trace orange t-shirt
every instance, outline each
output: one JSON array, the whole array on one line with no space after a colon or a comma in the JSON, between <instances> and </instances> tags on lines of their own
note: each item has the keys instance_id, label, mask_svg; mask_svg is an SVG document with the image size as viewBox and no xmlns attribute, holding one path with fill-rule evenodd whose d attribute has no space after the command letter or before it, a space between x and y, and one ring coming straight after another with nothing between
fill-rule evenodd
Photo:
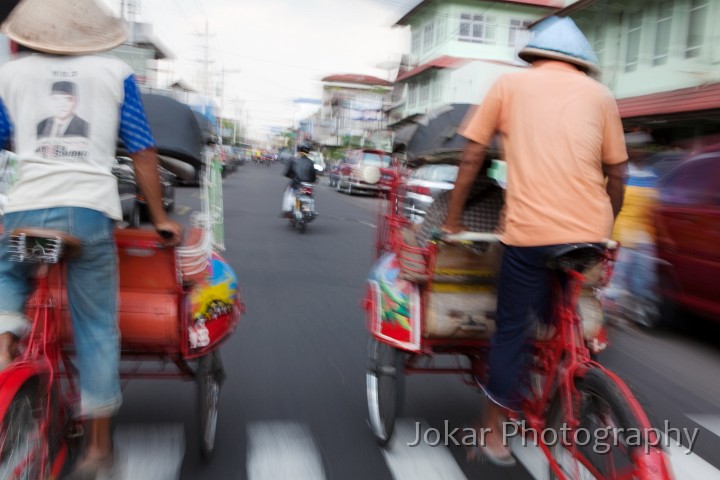
<instances>
[{"instance_id":1,"label":"orange t-shirt","mask_svg":"<svg viewBox=\"0 0 720 480\"><path fill-rule=\"evenodd\" d=\"M556 61L538 61L528 70L504 75L497 80L479 106L468 114L460 131L467 139L488 146L496 132L500 132L507 168L506 201L502 239L505 244L515 246L535 246L582 242L598 242L609 239L613 224L612 206L606 192L602 164L618 164L627 160L623 129L615 100L607 88L567 63Z\"/></svg>"}]
</instances>

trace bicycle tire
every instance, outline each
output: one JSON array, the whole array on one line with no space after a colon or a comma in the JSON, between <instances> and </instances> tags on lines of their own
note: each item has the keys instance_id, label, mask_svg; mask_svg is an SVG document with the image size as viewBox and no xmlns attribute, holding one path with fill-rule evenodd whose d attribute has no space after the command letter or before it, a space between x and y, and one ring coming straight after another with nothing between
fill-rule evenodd
<instances>
[{"instance_id":1,"label":"bicycle tire","mask_svg":"<svg viewBox=\"0 0 720 480\"><path fill-rule=\"evenodd\" d=\"M368 352L366 378L367 397L370 427L380 446L386 446L393 434L396 419L401 413L404 396L404 356L403 352L387 344L378 341L375 337L370 337L368 344Z\"/></svg>"},{"instance_id":2,"label":"bicycle tire","mask_svg":"<svg viewBox=\"0 0 720 480\"><path fill-rule=\"evenodd\" d=\"M202 459L206 462L210 461L214 452L219 408L219 398L224 377L224 373L219 355L217 350L199 358L196 375L197 387L197 401L200 439L200 451Z\"/></svg>"},{"instance_id":3,"label":"bicycle tire","mask_svg":"<svg viewBox=\"0 0 720 480\"><path fill-rule=\"evenodd\" d=\"M36 393L36 388L26 385L16 393L2 420L2 427L0 431L0 478L16 480L35 480L41 477L42 463L42 458L50 459L47 453L46 446L40 437L40 422L38 416L39 400ZM45 450L38 453L38 449Z\"/></svg>"},{"instance_id":4,"label":"bicycle tire","mask_svg":"<svg viewBox=\"0 0 720 480\"><path fill-rule=\"evenodd\" d=\"M651 426L644 419L639 418L632 406L638 400L625 388L600 368L590 368L583 377L576 378L575 387L579 395L574 409L576 418L580 423L574 433L567 434L566 441L581 440L576 447L578 458L572 456L559 433L557 441L548 446L552 456L562 471L566 478L576 480L613 480L621 478L650 479L668 479L673 477L667 472L649 472L642 463L642 457L646 455L662 455L661 447L650 441L645 434ZM563 425L569 425L563 400L560 395L556 395L549 409L547 426L557 433ZM553 470L550 465L549 479L560 479ZM580 437L580 428L589 433ZM667 463L661 462L660 468L665 470ZM598 434L604 430L608 432L608 436ZM632 478L627 473L632 471ZM638 436L632 436L636 431Z\"/></svg>"}]
</instances>

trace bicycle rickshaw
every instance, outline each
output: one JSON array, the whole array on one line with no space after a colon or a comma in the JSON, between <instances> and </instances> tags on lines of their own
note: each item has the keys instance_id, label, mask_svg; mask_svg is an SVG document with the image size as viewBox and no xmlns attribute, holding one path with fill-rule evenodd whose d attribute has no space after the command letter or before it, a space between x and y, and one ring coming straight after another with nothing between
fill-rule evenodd
<instances>
[{"instance_id":1,"label":"bicycle rickshaw","mask_svg":"<svg viewBox=\"0 0 720 480\"><path fill-rule=\"evenodd\" d=\"M418 243L413 223L403 215L403 203L407 190L405 169L431 162L457 164L463 140L456 135L438 139L429 151L407 155L405 166L391 181L389 198L379 212L376 261L368 278L366 295L363 302L369 334L366 378L370 428L381 446L385 446L392 436L394 424L403 404L404 375L420 373L458 374L471 386L482 388L486 384L488 351L494 327L495 285L502 246L494 234L486 232L472 232L451 236L437 236L425 245ZM548 267L555 270L551 322L539 328L532 349L532 363L522 413L507 412L509 419L529 426L528 431L559 430L566 425L571 433L552 445L539 438L525 439L537 444L547 457L551 478L644 479L671 478L666 457L643 409L623 381L591 357L608 345L598 301L593 292L609 279L616 245L568 245L548 260ZM602 456L572 441L572 433L580 429L592 431L607 430L612 438L612 450ZM624 432L642 432L635 443Z\"/></svg>"},{"instance_id":2,"label":"bicycle rickshaw","mask_svg":"<svg viewBox=\"0 0 720 480\"><path fill-rule=\"evenodd\" d=\"M213 137L202 130L190 108L170 98L144 95L148 118L155 134L162 165L190 181L201 178L202 210L194 213L181 246L172 248L162 246L155 230L128 228L115 230L119 261L119 322L121 337L121 379L179 379L195 381L197 390L196 416L199 423L201 455L208 461L214 448L220 391L225 375L218 349L233 333L244 308L235 273L219 254L222 249L222 203L220 171L209 147ZM27 311L33 327L20 356L0 374L0 479L56 478L62 471L77 437L82 435L81 424L75 413L79 398L72 352L72 337L63 278L63 257L75 248L73 240L49 231L23 230L14 235L18 259L39 264L38 287L28 302ZM202 169L197 178L195 168Z\"/></svg>"}]
</instances>

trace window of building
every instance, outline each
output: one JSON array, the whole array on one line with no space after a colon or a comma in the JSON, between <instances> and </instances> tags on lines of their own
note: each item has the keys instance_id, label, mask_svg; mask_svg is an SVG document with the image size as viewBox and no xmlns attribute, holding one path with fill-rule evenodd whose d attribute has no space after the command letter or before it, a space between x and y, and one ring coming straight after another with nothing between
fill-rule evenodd
<instances>
[{"instance_id":1,"label":"window of building","mask_svg":"<svg viewBox=\"0 0 720 480\"><path fill-rule=\"evenodd\" d=\"M408 88L408 105L410 106L414 106L417 102L417 84L415 83L409 83Z\"/></svg>"},{"instance_id":2,"label":"window of building","mask_svg":"<svg viewBox=\"0 0 720 480\"><path fill-rule=\"evenodd\" d=\"M629 15L627 35L627 40L625 64L625 71L629 72L637 70L639 55L641 35L642 15L642 11L638 11Z\"/></svg>"},{"instance_id":3,"label":"window of building","mask_svg":"<svg viewBox=\"0 0 720 480\"><path fill-rule=\"evenodd\" d=\"M429 50L433 47L434 41L434 22L431 21L424 26L423 33L423 47L425 51Z\"/></svg>"},{"instance_id":4,"label":"window of building","mask_svg":"<svg viewBox=\"0 0 720 480\"><path fill-rule=\"evenodd\" d=\"M476 14L462 13L460 17L459 40L481 43L495 43L495 39L497 24L497 20L495 16L480 14Z\"/></svg>"},{"instance_id":5,"label":"window of building","mask_svg":"<svg viewBox=\"0 0 720 480\"><path fill-rule=\"evenodd\" d=\"M433 82L432 85L432 101L435 102L439 102L441 99L442 87L440 78L436 77Z\"/></svg>"},{"instance_id":6,"label":"window of building","mask_svg":"<svg viewBox=\"0 0 720 480\"><path fill-rule=\"evenodd\" d=\"M508 38L508 45L512 47L519 46L524 46L529 39L527 28L532 21L526 20L511 19L510 22Z\"/></svg>"},{"instance_id":7,"label":"window of building","mask_svg":"<svg viewBox=\"0 0 720 480\"><path fill-rule=\"evenodd\" d=\"M607 30L607 26L602 23L596 22L593 31L593 37L592 44L593 50L597 56L599 65L603 65L603 59L605 47L606 40L605 39L605 34Z\"/></svg>"},{"instance_id":8,"label":"window of building","mask_svg":"<svg viewBox=\"0 0 720 480\"><path fill-rule=\"evenodd\" d=\"M441 16L437 19L436 26L436 43L439 44L446 40L447 30L447 20L445 16Z\"/></svg>"},{"instance_id":9,"label":"window of building","mask_svg":"<svg viewBox=\"0 0 720 480\"><path fill-rule=\"evenodd\" d=\"M690 0L690 8L688 20L688 29L685 52L685 58L694 58L700 56L705 33L705 26L708 13L708 0Z\"/></svg>"},{"instance_id":10,"label":"window of building","mask_svg":"<svg viewBox=\"0 0 720 480\"><path fill-rule=\"evenodd\" d=\"M673 0L662 0L657 3L658 12L655 35L653 59L653 65L662 65L667 63L669 51L670 38L672 18L673 8Z\"/></svg>"},{"instance_id":11,"label":"window of building","mask_svg":"<svg viewBox=\"0 0 720 480\"><path fill-rule=\"evenodd\" d=\"M421 29L411 29L411 50L412 54L417 54L420 52L421 40Z\"/></svg>"},{"instance_id":12,"label":"window of building","mask_svg":"<svg viewBox=\"0 0 720 480\"><path fill-rule=\"evenodd\" d=\"M429 95L430 85L429 79L424 79L426 80L421 81L419 88L419 100L421 105L427 103L429 99Z\"/></svg>"}]
</instances>

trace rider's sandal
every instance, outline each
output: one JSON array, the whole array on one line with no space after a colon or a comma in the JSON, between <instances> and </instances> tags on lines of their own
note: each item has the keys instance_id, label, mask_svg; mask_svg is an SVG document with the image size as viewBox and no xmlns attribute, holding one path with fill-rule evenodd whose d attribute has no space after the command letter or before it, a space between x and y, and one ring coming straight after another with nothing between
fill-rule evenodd
<instances>
[{"instance_id":1,"label":"rider's sandal","mask_svg":"<svg viewBox=\"0 0 720 480\"><path fill-rule=\"evenodd\" d=\"M499 456L491 452L485 445L479 444L470 446L467 452L467 462L480 462L484 459L486 459L491 463L497 466L504 467L511 467L516 465L516 461L509 449L507 455Z\"/></svg>"},{"instance_id":2,"label":"rider's sandal","mask_svg":"<svg viewBox=\"0 0 720 480\"><path fill-rule=\"evenodd\" d=\"M114 478L114 460L112 454L111 456L101 459L86 461L73 470L68 476L64 477L64 480L108 480Z\"/></svg>"}]
</instances>

